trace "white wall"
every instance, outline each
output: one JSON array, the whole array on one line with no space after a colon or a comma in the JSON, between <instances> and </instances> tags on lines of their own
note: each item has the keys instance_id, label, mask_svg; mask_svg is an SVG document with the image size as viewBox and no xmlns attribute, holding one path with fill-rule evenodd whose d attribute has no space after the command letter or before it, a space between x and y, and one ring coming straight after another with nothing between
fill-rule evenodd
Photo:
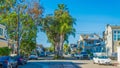
<instances>
[{"instance_id":1,"label":"white wall","mask_svg":"<svg viewBox=\"0 0 120 68\"><path fill-rule=\"evenodd\" d=\"M112 39L113 41L112 36L112 30L110 26L108 26L108 29L107 27L106 32L109 32L107 34L107 38L106 43L107 41L106 45L106 49L108 49L107 52L108 55L110 56L112 53L112 48L113 50L112 43Z\"/></svg>"}]
</instances>

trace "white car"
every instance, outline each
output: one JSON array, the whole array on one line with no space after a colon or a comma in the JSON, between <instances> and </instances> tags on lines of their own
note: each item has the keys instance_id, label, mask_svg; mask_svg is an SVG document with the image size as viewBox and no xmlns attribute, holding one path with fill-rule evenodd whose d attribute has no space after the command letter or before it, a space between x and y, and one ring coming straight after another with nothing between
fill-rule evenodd
<instances>
[{"instance_id":1,"label":"white car","mask_svg":"<svg viewBox=\"0 0 120 68\"><path fill-rule=\"evenodd\" d=\"M101 64L110 64L111 63L111 59L106 56L97 56L99 57L94 57L93 60L94 63Z\"/></svg>"},{"instance_id":2,"label":"white car","mask_svg":"<svg viewBox=\"0 0 120 68\"><path fill-rule=\"evenodd\" d=\"M38 57L38 56L34 54L33 54L29 56L30 61L32 59L36 59L37 61Z\"/></svg>"}]
</instances>

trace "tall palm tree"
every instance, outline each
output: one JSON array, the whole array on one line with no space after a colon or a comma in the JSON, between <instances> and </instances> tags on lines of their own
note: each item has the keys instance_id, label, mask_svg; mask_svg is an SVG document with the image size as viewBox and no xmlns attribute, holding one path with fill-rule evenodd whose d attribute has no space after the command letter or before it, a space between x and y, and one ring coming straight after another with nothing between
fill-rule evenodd
<instances>
[{"instance_id":1,"label":"tall palm tree","mask_svg":"<svg viewBox=\"0 0 120 68\"><path fill-rule=\"evenodd\" d=\"M69 12L65 5L64 4L60 4L59 3L58 8L55 12L54 15L56 23L57 21L59 25L57 26L58 28L58 32L60 36L59 35L60 40L59 38L59 43L60 49L59 56L63 56L63 46L64 40L65 42L68 38L67 37L72 34L74 34L75 30L73 27L73 26L75 23L75 19L73 18L72 17L69 13ZM66 39L65 40L65 38L66 38Z\"/></svg>"},{"instance_id":2,"label":"tall palm tree","mask_svg":"<svg viewBox=\"0 0 120 68\"><path fill-rule=\"evenodd\" d=\"M53 15L47 15L44 19L42 23L42 28L45 33L46 31L46 34L48 38L49 41L55 46L55 50L57 54L55 55L62 57L63 55L63 43L66 41L68 41L69 34L70 36L71 34L74 35L75 29L74 30L73 26L75 23L75 19L73 18L72 17L69 13L65 5L63 4L59 4L58 7L57 11L56 9Z\"/></svg>"}]
</instances>

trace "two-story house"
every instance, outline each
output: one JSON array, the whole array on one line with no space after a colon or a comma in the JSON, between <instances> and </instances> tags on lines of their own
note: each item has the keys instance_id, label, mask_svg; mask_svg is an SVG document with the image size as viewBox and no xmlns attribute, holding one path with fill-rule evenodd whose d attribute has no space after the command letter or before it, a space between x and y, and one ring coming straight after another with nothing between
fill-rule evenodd
<instances>
[{"instance_id":1,"label":"two-story house","mask_svg":"<svg viewBox=\"0 0 120 68\"><path fill-rule=\"evenodd\" d=\"M104 47L104 43L102 39L101 37L100 39L100 36L94 33L92 34L82 34L81 33L80 38L78 42L79 42L79 47L82 47L83 51L86 51L84 52L89 51L93 53L97 52L101 52L105 51Z\"/></svg>"},{"instance_id":2,"label":"two-story house","mask_svg":"<svg viewBox=\"0 0 120 68\"><path fill-rule=\"evenodd\" d=\"M117 46L120 46L120 26L114 25L109 25L109 23L106 27L106 29L104 33L104 39L105 41L107 54L110 56L113 54L117 53Z\"/></svg>"}]
</instances>

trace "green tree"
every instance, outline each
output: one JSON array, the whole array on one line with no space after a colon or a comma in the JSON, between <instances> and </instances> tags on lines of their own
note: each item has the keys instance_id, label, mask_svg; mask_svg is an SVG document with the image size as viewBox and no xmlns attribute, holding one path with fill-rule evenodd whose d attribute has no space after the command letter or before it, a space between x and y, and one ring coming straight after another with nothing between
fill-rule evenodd
<instances>
[{"instance_id":1,"label":"green tree","mask_svg":"<svg viewBox=\"0 0 120 68\"><path fill-rule=\"evenodd\" d=\"M63 44L65 41L69 41L68 40L69 35L76 35L74 34L75 30L73 27L73 26L75 23L75 19L70 15L68 10L64 4L59 4L58 7L58 9L56 9L53 15L47 15L44 19L43 23L42 24L43 29L46 33L50 42L55 46L55 50L57 54L55 54L61 57L63 57Z\"/></svg>"},{"instance_id":2,"label":"green tree","mask_svg":"<svg viewBox=\"0 0 120 68\"><path fill-rule=\"evenodd\" d=\"M59 48L60 46L59 52L59 56L61 56L62 58L63 54L63 43L67 40L69 35L74 35L75 29L74 30L73 26L75 23L75 19L70 15L68 10L66 6L64 4L60 4L59 3L58 8L59 9L55 10L54 15L55 21L60 25L57 26L59 35Z\"/></svg>"},{"instance_id":3,"label":"green tree","mask_svg":"<svg viewBox=\"0 0 120 68\"><path fill-rule=\"evenodd\" d=\"M0 48L0 56L6 56L10 55L11 49L10 49L7 47L4 47Z\"/></svg>"},{"instance_id":4,"label":"green tree","mask_svg":"<svg viewBox=\"0 0 120 68\"><path fill-rule=\"evenodd\" d=\"M63 47L64 53L67 53L69 49L69 47L67 43L65 43Z\"/></svg>"},{"instance_id":5,"label":"green tree","mask_svg":"<svg viewBox=\"0 0 120 68\"><path fill-rule=\"evenodd\" d=\"M32 3L35 4L31 7L33 8L28 7L28 4L24 3L26 2L24 1L21 2L21 0L20 1L19 5L18 3L17 5L17 1L14 6L10 7L12 6L9 6L8 12L5 12L6 14L3 13L4 9L2 12L1 10L2 14L0 16L0 23L5 25L7 28L7 32L10 39L17 41L18 39L18 33L20 33L20 38L21 42L20 45L21 43L20 49L21 53L25 54L24 53L30 54L30 53L34 48L35 50L36 44L36 39L38 30L37 27L39 25L42 13L42 8L38 7L40 6L39 3ZM12 2L11 4L15 3L14 2L14 0L13 1L13 3L12 0L1 0L5 2L6 2L5 4L0 4L0 6L2 5L3 7L3 5L5 6L6 4L8 2L5 1L10 1ZM20 19L20 32L18 32L18 24L19 21ZM5 7L4 8L5 9L8 7ZM19 20L18 21L18 16L19 18ZM0 3L3 3L1 1ZM19 14L17 13L20 12ZM1 7L0 10L1 9L2 9ZM19 12L18 10L19 8ZM10 9L12 10L9 10ZM28 12L29 11L31 12Z\"/></svg>"},{"instance_id":6,"label":"green tree","mask_svg":"<svg viewBox=\"0 0 120 68\"><path fill-rule=\"evenodd\" d=\"M49 48L49 51L53 53L54 51L54 46L52 44Z\"/></svg>"},{"instance_id":7,"label":"green tree","mask_svg":"<svg viewBox=\"0 0 120 68\"><path fill-rule=\"evenodd\" d=\"M16 2L16 0L0 0L0 14L4 13L9 12L9 10L13 7ZM7 11L4 11L5 10Z\"/></svg>"}]
</instances>

